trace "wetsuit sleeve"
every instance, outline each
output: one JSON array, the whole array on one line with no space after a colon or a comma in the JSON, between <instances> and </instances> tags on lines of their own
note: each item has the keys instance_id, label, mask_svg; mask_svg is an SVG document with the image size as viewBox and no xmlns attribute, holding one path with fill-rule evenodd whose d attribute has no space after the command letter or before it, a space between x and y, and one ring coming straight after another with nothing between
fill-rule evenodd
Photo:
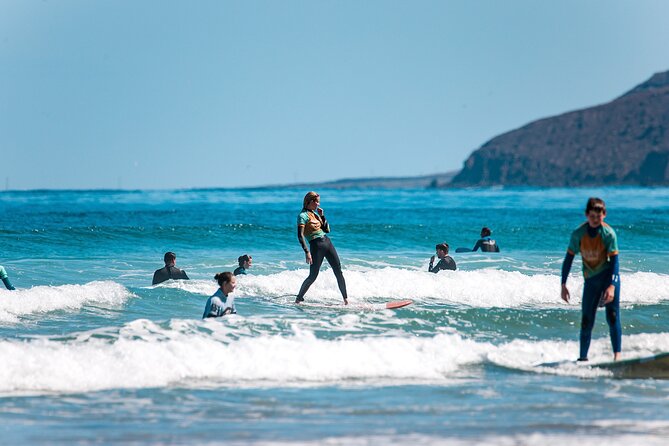
<instances>
[{"instance_id":1,"label":"wetsuit sleeve","mask_svg":"<svg viewBox=\"0 0 669 446\"><path fill-rule=\"evenodd\" d=\"M321 219L322 220L322 224L321 229L326 233L330 233L330 228L329 223L325 217L324 215Z\"/></svg>"},{"instance_id":2,"label":"wetsuit sleeve","mask_svg":"<svg viewBox=\"0 0 669 446\"><path fill-rule=\"evenodd\" d=\"M305 253L309 252L304 237L304 230L305 226L302 224L298 224L297 229L297 237L300 244L302 248Z\"/></svg>"},{"instance_id":3,"label":"wetsuit sleeve","mask_svg":"<svg viewBox=\"0 0 669 446\"><path fill-rule=\"evenodd\" d=\"M561 280L561 284L566 284L569 273L571 269L575 254L572 253L568 251L563 262L562 267Z\"/></svg>"},{"instance_id":4,"label":"wetsuit sleeve","mask_svg":"<svg viewBox=\"0 0 669 446\"><path fill-rule=\"evenodd\" d=\"M619 269L619 261L617 253L616 255L611 255L610 258L612 275L611 282L613 285L617 286L620 284Z\"/></svg>"},{"instance_id":5,"label":"wetsuit sleeve","mask_svg":"<svg viewBox=\"0 0 669 446\"><path fill-rule=\"evenodd\" d=\"M190 279L186 273L186 272L182 270L183 275L183 279L186 280L190 280Z\"/></svg>"},{"instance_id":6,"label":"wetsuit sleeve","mask_svg":"<svg viewBox=\"0 0 669 446\"><path fill-rule=\"evenodd\" d=\"M440 263L439 261L436 266L433 266L433 263L432 260L428 266L428 271L434 273L435 273L439 272L440 268L439 269Z\"/></svg>"},{"instance_id":7,"label":"wetsuit sleeve","mask_svg":"<svg viewBox=\"0 0 669 446\"><path fill-rule=\"evenodd\" d=\"M451 260L451 262L446 258L442 258L437 264L437 265L432 268L430 268L429 272L435 273L439 272L441 270L455 270L455 262Z\"/></svg>"},{"instance_id":8,"label":"wetsuit sleeve","mask_svg":"<svg viewBox=\"0 0 669 446\"><path fill-rule=\"evenodd\" d=\"M472 250L472 252L474 252L478 250L478 249L482 247L482 239L479 239L476 244Z\"/></svg>"},{"instance_id":9,"label":"wetsuit sleeve","mask_svg":"<svg viewBox=\"0 0 669 446\"><path fill-rule=\"evenodd\" d=\"M7 290L15 290L15 288L11 283L8 277L4 277L6 278L2 278L2 282L3 282Z\"/></svg>"}]
</instances>

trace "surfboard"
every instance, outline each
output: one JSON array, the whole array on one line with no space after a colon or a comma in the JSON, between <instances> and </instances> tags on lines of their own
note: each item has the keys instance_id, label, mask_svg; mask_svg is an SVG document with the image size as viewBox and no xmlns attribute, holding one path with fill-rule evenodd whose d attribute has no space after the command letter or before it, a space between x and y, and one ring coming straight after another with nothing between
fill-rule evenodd
<instances>
[{"instance_id":1,"label":"surfboard","mask_svg":"<svg viewBox=\"0 0 669 446\"><path fill-rule=\"evenodd\" d=\"M600 363L581 362L571 361L563 361L548 363L538 364L537 367L546 367L553 368L568 365L578 365L584 367L596 368L611 371L614 377L624 379L669 379L669 352L646 357Z\"/></svg>"},{"instance_id":2,"label":"surfboard","mask_svg":"<svg viewBox=\"0 0 669 446\"><path fill-rule=\"evenodd\" d=\"M463 247L459 247L454 251L457 253L472 252L472 249Z\"/></svg>"},{"instance_id":3,"label":"surfboard","mask_svg":"<svg viewBox=\"0 0 669 446\"><path fill-rule=\"evenodd\" d=\"M395 309L404 307L413 303L413 301L411 300L405 299L407 300L404 300L388 302L385 304L385 308L388 309Z\"/></svg>"},{"instance_id":4,"label":"surfboard","mask_svg":"<svg viewBox=\"0 0 669 446\"><path fill-rule=\"evenodd\" d=\"M590 367L610 370L616 378L630 379L645 379L649 378L658 379L669 379L669 353L662 353L653 356L608 362L596 364L592 364Z\"/></svg>"},{"instance_id":5,"label":"surfboard","mask_svg":"<svg viewBox=\"0 0 669 446\"><path fill-rule=\"evenodd\" d=\"M295 305L312 308L334 308L343 310L360 311L376 311L388 309L397 309L408 306L414 302L408 299L403 300L382 303L364 303L352 302L348 305L338 304L327 304L316 302L312 302L306 301Z\"/></svg>"}]
</instances>

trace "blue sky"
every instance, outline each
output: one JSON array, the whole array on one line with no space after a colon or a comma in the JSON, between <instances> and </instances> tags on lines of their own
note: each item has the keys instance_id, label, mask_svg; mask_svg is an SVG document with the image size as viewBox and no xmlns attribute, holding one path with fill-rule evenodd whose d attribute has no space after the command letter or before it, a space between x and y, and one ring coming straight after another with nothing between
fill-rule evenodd
<instances>
[{"instance_id":1,"label":"blue sky","mask_svg":"<svg viewBox=\"0 0 669 446\"><path fill-rule=\"evenodd\" d=\"M669 1L534 0L486 1L78 1L0 0L0 189L237 187L373 176L410 176L458 170L469 154L492 137L536 119L610 101L657 72L669 70Z\"/></svg>"}]
</instances>

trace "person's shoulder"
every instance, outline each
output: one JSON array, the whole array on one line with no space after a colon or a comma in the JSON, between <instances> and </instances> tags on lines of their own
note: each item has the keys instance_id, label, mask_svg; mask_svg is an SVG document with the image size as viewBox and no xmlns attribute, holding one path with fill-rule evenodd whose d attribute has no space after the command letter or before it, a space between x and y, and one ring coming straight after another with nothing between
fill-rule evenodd
<instances>
[{"instance_id":1,"label":"person's shoulder","mask_svg":"<svg viewBox=\"0 0 669 446\"><path fill-rule=\"evenodd\" d=\"M298 215L297 217L298 221L304 222L305 221L309 220L309 214L307 210L302 210Z\"/></svg>"},{"instance_id":2,"label":"person's shoulder","mask_svg":"<svg viewBox=\"0 0 669 446\"><path fill-rule=\"evenodd\" d=\"M224 296L219 288L209 299L209 301L213 304L221 305L224 303L223 300Z\"/></svg>"},{"instance_id":3,"label":"person's shoulder","mask_svg":"<svg viewBox=\"0 0 669 446\"><path fill-rule=\"evenodd\" d=\"M616 237L616 233L614 229L608 224L604 222L602 222L601 230L603 234L604 235L610 237Z\"/></svg>"},{"instance_id":4,"label":"person's shoulder","mask_svg":"<svg viewBox=\"0 0 669 446\"><path fill-rule=\"evenodd\" d=\"M602 230L606 232L615 233L615 231L608 223L604 222L602 222Z\"/></svg>"}]
</instances>

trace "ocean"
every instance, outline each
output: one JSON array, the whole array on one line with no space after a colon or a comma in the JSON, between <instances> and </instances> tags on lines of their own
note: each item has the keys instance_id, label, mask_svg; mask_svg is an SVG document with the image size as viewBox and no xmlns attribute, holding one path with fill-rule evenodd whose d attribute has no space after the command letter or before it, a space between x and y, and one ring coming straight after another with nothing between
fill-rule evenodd
<instances>
[{"instance_id":1,"label":"ocean","mask_svg":"<svg viewBox=\"0 0 669 446\"><path fill-rule=\"evenodd\" d=\"M623 358L669 352L669 188L399 190L319 190L347 283L351 306L343 307L335 278L327 264L305 297L310 305L296 306L293 298L309 272L294 229L306 189L273 189L134 191L0 191L0 259L17 291L0 290L0 443L4 445L55 444L450 445L666 445L669 437L669 380L618 380L605 370L572 366L545 368L537 364L577 359L580 320L581 262L578 256L568 282L573 300L567 305L560 300L560 269L571 231L584 221L584 206L590 195L607 201L607 222L617 231L620 250ZM206 299L218 288L212 277L219 271L232 271L242 253L254 256L249 275L239 277L235 292L238 315L201 320ZM165 251L174 251L191 280L151 286L152 272L161 267ZM604 313L599 310L590 351L591 363L610 361L612 355ZM425 271L436 244L446 241L459 270L432 274ZM483 226L491 227L502 252L455 254L455 247L473 247ZM380 310L381 303L401 299L413 299L413 304L397 310Z\"/></svg>"}]
</instances>

